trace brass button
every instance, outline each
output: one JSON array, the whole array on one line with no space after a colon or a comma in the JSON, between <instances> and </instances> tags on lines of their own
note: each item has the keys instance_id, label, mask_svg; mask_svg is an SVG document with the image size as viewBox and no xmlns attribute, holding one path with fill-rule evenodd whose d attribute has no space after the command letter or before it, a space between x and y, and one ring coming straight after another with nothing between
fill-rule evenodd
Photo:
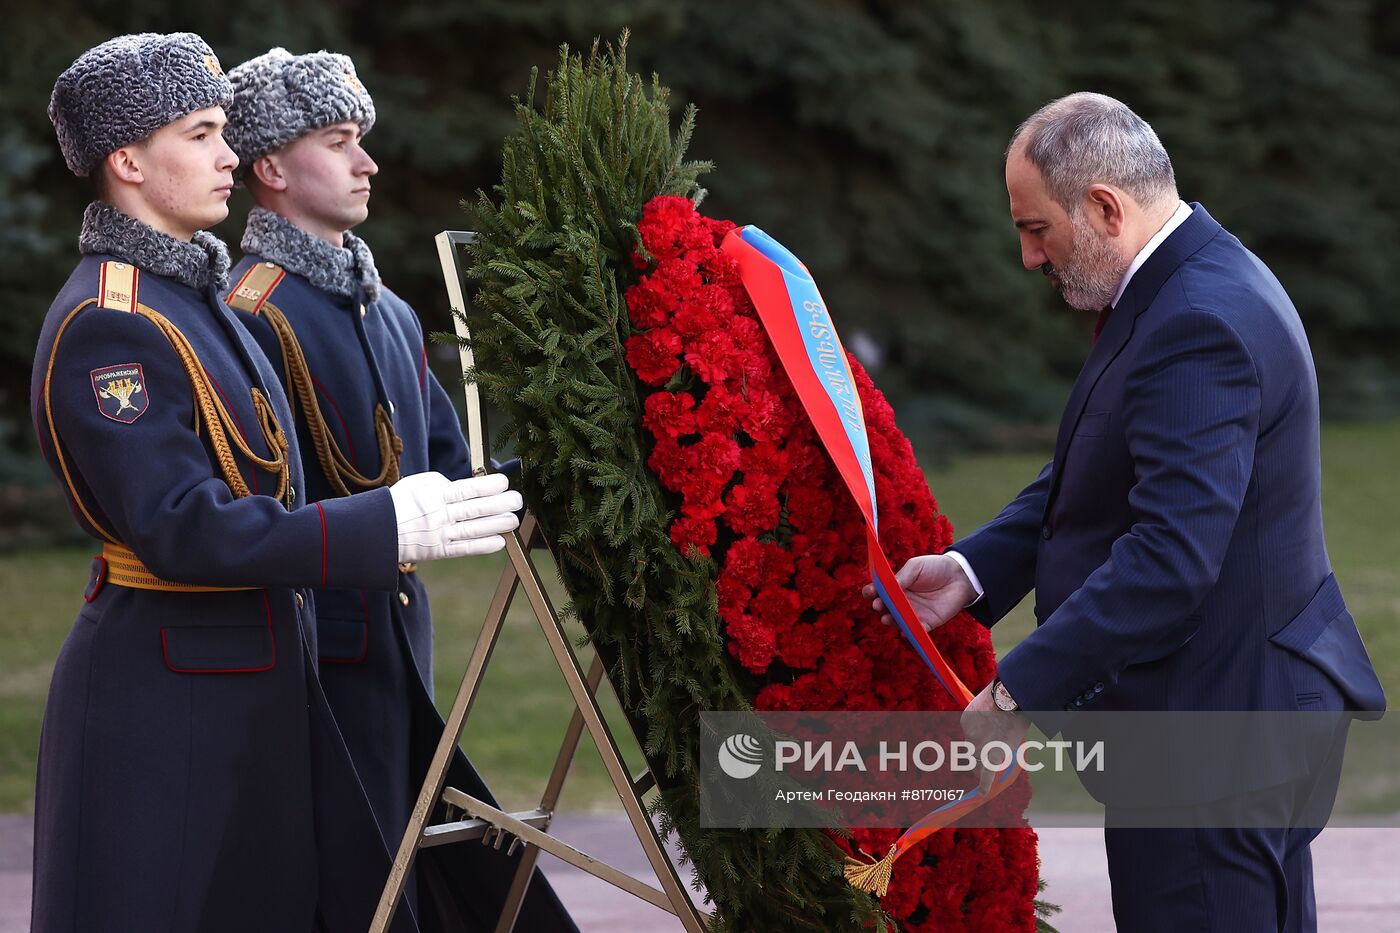
<instances>
[{"instance_id":1,"label":"brass button","mask_svg":"<svg viewBox=\"0 0 1400 933\"><path fill-rule=\"evenodd\" d=\"M275 263L267 260L264 264L267 268L271 269L276 267Z\"/></svg>"},{"instance_id":2,"label":"brass button","mask_svg":"<svg viewBox=\"0 0 1400 933\"><path fill-rule=\"evenodd\" d=\"M295 600L297 608L300 609L304 608L304 599L303 595L298 591L295 595Z\"/></svg>"},{"instance_id":3,"label":"brass button","mask_svg":"<svg viewBox=\"0 0 1400 933\"><path fill-rule=\"evenodd\" d=\"M399 592L399 599L400 603L404 606L408 606L411 600L408 594L404 592Z\"/></svg>"},{"instance_id":4,"label":"brass button","mask_svg":"<svg viewBox=\"0 0 1400 933\"><path fill-rule=\"evenodd\" d=\"M363 304L361 304L359 310L360 315L362 318L366 316L367 312L367 307Z\"/></svg>"},{"instance_id":5,"label":"brass button","mask_svg":"<svg viewBox=\"0 0 1400 933\"><path fill-rule=\"evenodd\" d=\"M389 410L391 414L395 414L396 408L394 402L391 400L389 403Z\"/></svg>"},{"instance_id":6,"label":"brass button","mask_svg":"<svg viewBox=\"0 0 1400 933\"><path fill-rule=\"evenodd\" d=\"M290 487L288 492L289 500L293 502L296 500L296 491L294 487Z\"/></svg>"}]
</instances>

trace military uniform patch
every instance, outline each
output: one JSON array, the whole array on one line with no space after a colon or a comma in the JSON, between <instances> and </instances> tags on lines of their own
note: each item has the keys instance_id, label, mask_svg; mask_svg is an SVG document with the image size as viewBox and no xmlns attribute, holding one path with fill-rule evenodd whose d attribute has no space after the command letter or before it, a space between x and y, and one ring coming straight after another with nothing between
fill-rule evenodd
<instances>
[{"instance_id":1,"label":"military uniform patch","mask_svg":"<svg viewBox=\"0 0 1400 933\"><path fill-rule=\"evenodd\" d=\"M134 422L150 405L141 363L129 363L92 370L90 376L100 412L109 419L128 424Z\"/></svg>"}]
</instances>

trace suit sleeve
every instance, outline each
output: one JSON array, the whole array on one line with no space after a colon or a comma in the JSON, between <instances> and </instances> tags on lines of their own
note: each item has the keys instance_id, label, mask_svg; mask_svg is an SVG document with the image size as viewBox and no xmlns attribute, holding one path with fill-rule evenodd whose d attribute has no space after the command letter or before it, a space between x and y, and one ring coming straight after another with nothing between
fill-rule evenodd
<instances>
[{"instance_id":1,"label":"suit sleeve","mask_svg":"<svg viewBox=\"0 0 1400 933\"><path fill-rule=\"evenodd\" d=\"M984 597L967 609L981 624L991 627L1013 609L1033 587L1037 557L1053 465L1052 461L1045 465L1036 479L1029 485L993 519L965 539L950 546L969 562L983 587Z\"/></svg>"},{"instance_id":2,"label":"suit sleeve","mask_svg":"<svg viewBox=\"0 0 1400 933\"><path fill-rule=\"evenodd\" d=\"M235 498L194 430L194 401L186 372L166 338L143 317L98 308L85 311L75 318L58 346L51 381L52 416L71 468L80 474L96 506L106 515L108 528L157 575L176 582L221 586L318 586L392 589L397 579L397 530L393 505L387 488L289 511L270 495ZM145 380L146 408L131 424L109 419L98 409L91 378L94 368L140 363Z\"/></svg>"},{"instance_id":3,"label":"suit sleeve","mask_svg":"<svg viewBox=\"0 0 1400 933\"><path fill-rule=\"evenodd\" d=\"M1191 616L1216 582L1249 485L1260 415L1261 393L1251 356L1233 328L1212 313L1190 311L1177 314L1151 337L1124 388L1124 431L1137 478L1128 495L1133 524L1112 546L1108 560L1034 632L1003 658L998 670L1011 693L1025 710L1069 709L1075 695L1115 682L1124 667L1182 644L1195 632Z\"/></svg>"}]
</instances>

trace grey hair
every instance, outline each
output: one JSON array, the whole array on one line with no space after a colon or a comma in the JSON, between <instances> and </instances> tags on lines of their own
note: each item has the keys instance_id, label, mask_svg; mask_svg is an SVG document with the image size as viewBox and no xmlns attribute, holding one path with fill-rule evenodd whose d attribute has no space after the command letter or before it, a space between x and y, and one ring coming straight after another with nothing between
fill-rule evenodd
<instances>
[{"instance_id":1,"label":"grey hair","mask_svg":"<svg viewBox=\"0 0 1400 933\"><path fill-rule=\"evenodd\" d=\"M1144 207L1153 207L1178 197L1171 159L1151 126L1125 104L1105 95L1089 92L1078 92L1049 102L1024 121L1013 134L1007 148L1007 158L1022 143L1025 157L1044 177L1050 197L1067 210L1074 210L1091 184L1109 184L1122 190Z\"/></svg>"}]
</instances>

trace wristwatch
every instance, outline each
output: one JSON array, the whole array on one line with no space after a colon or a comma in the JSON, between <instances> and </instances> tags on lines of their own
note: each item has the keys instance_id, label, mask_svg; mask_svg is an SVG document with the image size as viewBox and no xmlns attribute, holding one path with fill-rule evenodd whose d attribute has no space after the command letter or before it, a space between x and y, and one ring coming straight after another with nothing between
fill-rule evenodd
<instances>
[{"instance_id":1,"label":"wristwatch","mask_svg":"<svg viewBox=\"0 0 1400 933\"><path fill-rule=\"evenodd\" d=\"M1001 711L1011 712L1020 709L1017 701L1013 698L1000 677L993 679L991 694L995 705Z\"/></svg>"}]
</instances>

